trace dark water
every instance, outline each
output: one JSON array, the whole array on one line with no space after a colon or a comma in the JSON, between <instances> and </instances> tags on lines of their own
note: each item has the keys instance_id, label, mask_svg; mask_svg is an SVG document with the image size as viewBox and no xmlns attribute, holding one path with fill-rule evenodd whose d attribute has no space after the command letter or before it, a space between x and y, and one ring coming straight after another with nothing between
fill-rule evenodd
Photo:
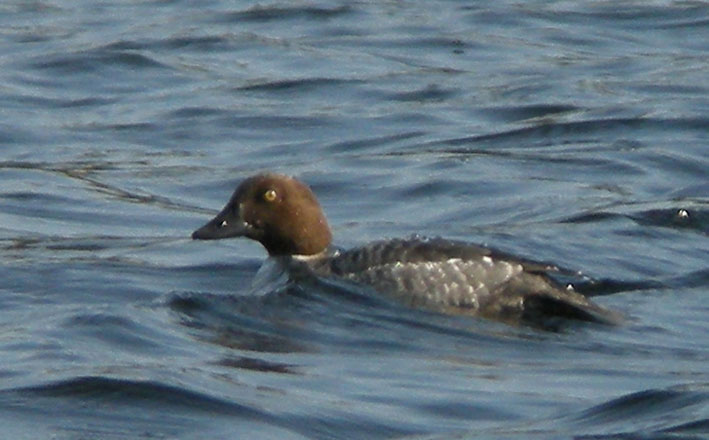
<instances>
[{"instance_id":1,"label":"dark water","mask_svg":"<svg viewBox=\"0 0 709 440\"><path fill-rule=\"evenodd\" d=\"M174 1L11 1L0 4L0 437L16 439L454 438L565 439L709 439L709 6L703 2L446 1L278 2ZM628 323L618 329L586 325L555 333L415 311L324 288L292 285L255 293L249 286L265 255L257 244L245 241L191 242L188 235L222 206L239 180L263 169L290 173L310 183L324 205L339 245L347 247L383 237L420 233L486 243L510 252L582 270L595 281L584 286L602 304L628 314Z\"/></svg>"}]
</instances>

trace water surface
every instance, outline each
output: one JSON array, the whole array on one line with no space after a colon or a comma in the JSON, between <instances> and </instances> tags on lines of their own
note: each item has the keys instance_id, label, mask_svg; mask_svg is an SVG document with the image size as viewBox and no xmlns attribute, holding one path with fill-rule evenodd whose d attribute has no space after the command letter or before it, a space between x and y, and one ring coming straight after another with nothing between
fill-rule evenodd
<instances>
[{"instance_id":1,"label":"water surface","mask_svg":"<svg viewBox=\"0 0 709 440\"><path fill-rule=\"evenodd\" d=\"M0 348L0 433L12 439L230 438L331 439L356 438L690 438L709 437L709 329L708 325L709 189L709 8L704 2L373 2L79 1L6 1L0 8ZM626 313L629 322L617 328L579 324L556 333L467 318L436 315L321 286L289 285L266 291L249 287L266 254L258 244L246 241L192 242L188 235L213 215L243 178L265 169L295 175L312 185L326 211L338 245L348 247L379 238L419 234L467 240L584 272L583 288L601 304Z\"/></svg>"}]
</instances>

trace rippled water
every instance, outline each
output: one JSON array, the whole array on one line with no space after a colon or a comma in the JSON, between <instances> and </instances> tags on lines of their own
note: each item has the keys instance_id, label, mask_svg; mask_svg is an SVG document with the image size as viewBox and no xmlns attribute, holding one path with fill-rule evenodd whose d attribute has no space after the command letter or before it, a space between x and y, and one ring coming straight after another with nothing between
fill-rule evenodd
<instances>
[{"instance_id":1,"label":"rippled water","mask_svg":"<svg viewBox=\"0 0 709 440\"><path fill-rule=\"evenodd\" d=\"M126 1L10 1L0 5L0 238L0 434L10 439L229 438L690 438L709 437L709 257L709 6L703 2L495 2L429 1L326 2ZM249 286L266 253L249 241L192 242L188 235L219 209L242 178L265 169L296 175L312 185L327 213L339 246L349 247L378 238L421 233L485 243L516 254L581 270L593 280L582 287L600 303L626 313L629 323L615 329L584 324L556 333L417 311L322 286L292 285L255 293Z\"/></svg>"}]
</instances>

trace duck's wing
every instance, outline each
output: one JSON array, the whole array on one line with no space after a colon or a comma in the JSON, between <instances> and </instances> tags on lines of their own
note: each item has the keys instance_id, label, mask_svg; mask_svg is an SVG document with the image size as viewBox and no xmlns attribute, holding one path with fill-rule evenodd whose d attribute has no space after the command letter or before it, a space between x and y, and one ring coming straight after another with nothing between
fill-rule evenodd
<instances>
[{"instance_id":1,"label":"duck's wing","mask_svg":"<svg viewBox=\"0 0 709 440\"><path fill-rule=\"evenodd\" d=\"M578 293L564 287L546 275L559 270L556 266L522 259L484 247L450 240L413 238L375 242L369 245L343 252L330 260L328 271L332 274L373 288L411 306L428 308L447 313L478 315L502 321L542 321L549 317L601 322L615 322L615 316Z\"/></svg>"}]
</instances>

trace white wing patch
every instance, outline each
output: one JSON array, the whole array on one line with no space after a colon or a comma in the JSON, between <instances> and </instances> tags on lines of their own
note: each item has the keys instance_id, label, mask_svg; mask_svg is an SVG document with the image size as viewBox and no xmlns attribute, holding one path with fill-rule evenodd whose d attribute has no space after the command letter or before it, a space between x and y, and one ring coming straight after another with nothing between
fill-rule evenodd
<instances>
[{"instance_id":1,"label":"white wing patch","mask_svg":"<svg viewBox=\"0 0 709 440\"><path fill-rule=\"evenodd\" d=\"M466 260L455 258L442 261L408 262L398 262L369 267L365 271L348 274L348 278L368 284L378 290L392 295L411 303L430 303L445 306L456 306L477 309L482 301L500 286L522 272L523 268L520 264L494 260L486 255L480 260Z\"/></svg>"}]
</instances>

